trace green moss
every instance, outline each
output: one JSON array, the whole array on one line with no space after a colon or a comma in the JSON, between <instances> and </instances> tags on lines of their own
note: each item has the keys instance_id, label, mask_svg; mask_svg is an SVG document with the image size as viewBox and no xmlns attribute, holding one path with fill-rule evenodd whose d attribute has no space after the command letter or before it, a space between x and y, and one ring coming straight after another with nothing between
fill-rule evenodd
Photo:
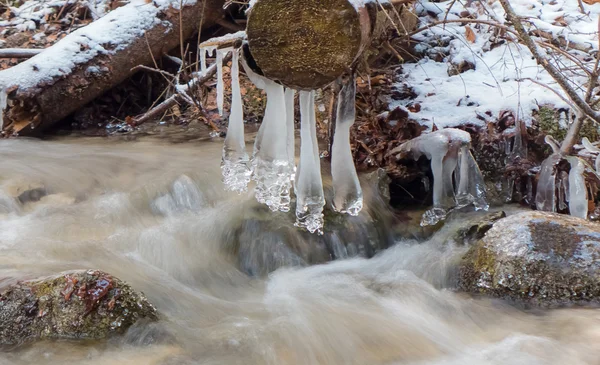
<instances>
[{"instance_id":1,"label":"green moss","mask_svg":"<svg viewBox=\"0 0 600 365\"><path fill-rule=\"evenodd\" d=\"M538 111L536 117L537 124L542 132L547 135L554 137L557 141L562 142L566 136L567 129L562 127L559 122L559 116L558 112L555 108L548 106L541 106ZM586 137L591 141L596 141L600 139L600 133L597 125L588 119L584 124L580 133L580 137Z\"/></svg>"},{"instance_id":2,"label":"green moss","mask_svg":"<svg viewBox=\"0 0 600 365\"><path fill-rule=\"evenodd\" d=\"M247 30L250 50L257 64L268 78L279 81L284 85L301 89L314 89L325 86L347 71L360 52L363 42L359 17L352 5L346 0L296 0L292 1L270 0L261 0L253 7L249 17Z\"/></svg>"}]
</instances>

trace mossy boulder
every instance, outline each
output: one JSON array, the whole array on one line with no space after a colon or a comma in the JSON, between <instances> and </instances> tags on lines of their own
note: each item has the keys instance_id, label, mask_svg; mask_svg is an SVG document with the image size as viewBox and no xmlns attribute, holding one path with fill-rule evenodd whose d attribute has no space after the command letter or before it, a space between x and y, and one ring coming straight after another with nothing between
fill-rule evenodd
<instances>
[{"instance_id":1,"label":"mossy boulder","mask_svg":"<svg viewBox=\"0 0 600 365\"><path fill-rule=\"evenodd\" d=\"M148 301L142 293L135 292L129 285L105 272L95 270L64 272L55 276L20 282L4 289L0 294L0 346L14 346L42 339L101 339L123 332L140 319L157 320L157 310Z\"/></svg>"},{"instance_id":2,"label":"mossy boulder","mask_svg":"<svg viewBox=\"0 0 600 365\"><path fill-rule=\"evenodd\" d=\"M528 304L546 306L555 306L591 302L600 302L600 225L574 217L546 212L532 211L513 215L498 221L485 235L473 245L461 262L459 286L465 291L516 300Z\"/></svg>"}]
</instances>

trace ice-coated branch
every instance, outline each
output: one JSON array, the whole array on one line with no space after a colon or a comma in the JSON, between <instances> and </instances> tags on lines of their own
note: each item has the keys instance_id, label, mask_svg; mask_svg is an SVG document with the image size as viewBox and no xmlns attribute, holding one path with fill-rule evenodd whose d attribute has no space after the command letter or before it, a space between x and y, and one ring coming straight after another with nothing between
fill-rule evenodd
<instances>
[{"instance_id":1,"label":"ice-coated branch","mask_svg":"<svg viewBox=\"0 0 600 365\"><path fill-rule=\"evenodd\" d=\"M331 169L334 194L333 202L333 206L336 211L356 216L362 208L363 204L363 198L362 191L355 167L351 151L350 138L350 129L355 121L355 105L356 85L355 78L353 75L350 80L341 88L338 98L336 125L332 148Z\"/></svg>"}]
</instances>

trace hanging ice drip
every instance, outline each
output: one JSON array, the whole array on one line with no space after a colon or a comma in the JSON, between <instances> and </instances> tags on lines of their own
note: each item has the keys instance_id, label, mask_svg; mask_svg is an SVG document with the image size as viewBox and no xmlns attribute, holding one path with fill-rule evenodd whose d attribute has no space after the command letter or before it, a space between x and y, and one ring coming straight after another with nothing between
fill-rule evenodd
<instances>
[{"instance_id":1,"label":"hanging ice drip","mask_svg":"<svg viewBox=\"0 0 600 365\"><path fill-rule=\"evenodd\" d=\"M232 52L231 83L231 106L227 136L224 143L222 165L223 180L226 190L242 193L246 190L251 179L257 183L254 190L256 199L274 211L290 212L292 183L295 183L296 205L296 226L304 228L311 232L323 233L325 199L323 189L316 125L315 91L299 91L299 98L301 122L300 126L301 146L299 164L295 169L295 148L294 115L296 91L258 74L248 64L239 49L231 46L232 38L243 39L243 35L235 34L231 36L214 39L201 48L199 60L202 73L206 74L206 53L211 54L216 50L217 84L217 102L219 113L223 113L224 98L223 61L228 52ZM332 150L332 174L334 194L332 208L339 212L357 216L363 205L362 191L353 161L350 143L350 129L355 119L355 80L353 75L343 86L338 97L337 121ZM246 152L244 137L243 109L239 75L240 62L249 79L259 88L264 90L267 96L267 103L262 123L257 134L251 160ZM226 47L219 46L219 42L231 45Z\"/></svg>"},{"instance_id":2,"label":"hanging ice drip","mask_svg":"<svg viewBox=\"0 0 600 365\"><path fill-rule=\"evenodd\" d=\"M351 151L350 140L350 129L355 121L355 105L356 83L354 74L348 82L343 85L338 97L338 104L336 116L336 126L332 148L331 169L334 193L333 206L336 211L349 214L355 216L361 211L363 204L363 200L362 191L356 171Z\"/></svg>"},{"instance_id":3,"label":"hanging ice drip","mask_svg":"<svg viewBox=\"0 0 600 365\"><path fill-rule=\"evenodd\" d=\"M256 198L260 203L265 204L273 211L289 212L290 208L291 177L294 169L293 149L289 147L290 139L290 133L293 133L293 117L288 117L286 102L290 98L286 96L284 87L255 73L244 61L243 66L250 80L259 88L265 90L267 97L267 102L263 120L256 138L252 160L252 166L253 170L252 179L256 182L255 193Z\"/></svg>"},{"instance_id":4,"label":"hanging ice drip","mask_svg":"<svg viewBox=\"0 0 600 365\"><path fill-rule=\"evenodd\" d=\"M223 181L227 190L241 193L247 191L247 187L251 177L252 172L248 155L245 147L244 132L243 109L239 77L239 49L233 50L231 73L231 108L227 135L225 139L223 150L222 166Z\"/></svg>"}]
</instances>

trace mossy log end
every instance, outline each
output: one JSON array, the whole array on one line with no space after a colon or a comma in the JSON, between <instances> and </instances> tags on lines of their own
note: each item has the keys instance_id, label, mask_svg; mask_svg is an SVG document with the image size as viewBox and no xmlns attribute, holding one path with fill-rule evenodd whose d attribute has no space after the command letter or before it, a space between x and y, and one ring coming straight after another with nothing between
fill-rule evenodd
<instances>
[{"instance_id":1,"label":"mossy log end","mask_svg":"<svg viewBox=\"0 0 600 365\"><path fill-rule=\"evenodd\" d=\"M266 77L292 88L308 90L324 87L349 70L370 42L376 17L376 2L356 7L348 0L296 0L292 1L270 0L259 0L250 11L247 28L249 49L257 65Z\"/></svg>"}]
</instances>

